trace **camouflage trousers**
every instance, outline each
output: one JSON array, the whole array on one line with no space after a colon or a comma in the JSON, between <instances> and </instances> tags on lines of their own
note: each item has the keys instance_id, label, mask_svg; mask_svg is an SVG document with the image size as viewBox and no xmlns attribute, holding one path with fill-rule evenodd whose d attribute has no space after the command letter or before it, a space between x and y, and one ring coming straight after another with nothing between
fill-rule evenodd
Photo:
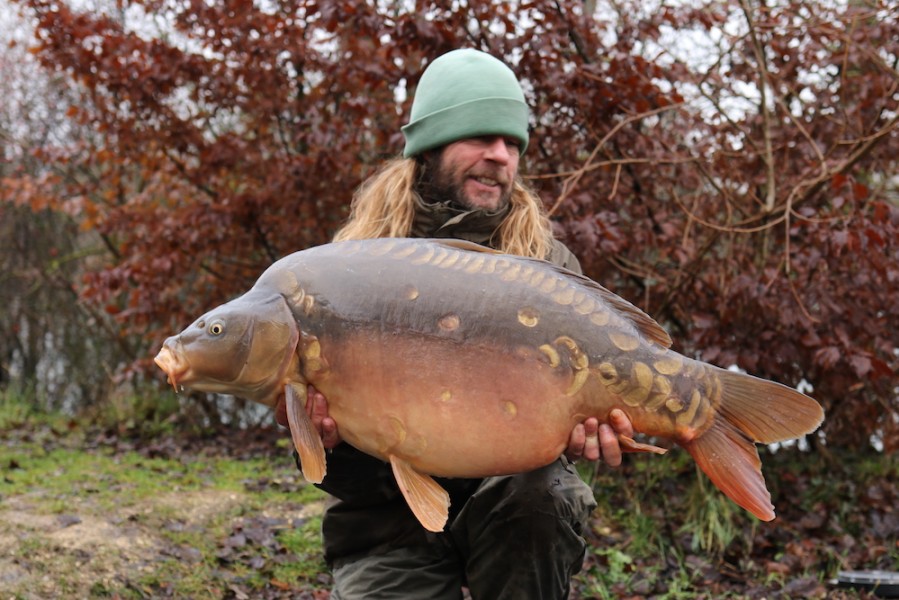
<instances>
[{"instance_id":1,"label":"camouflage trousers","mask_svg":"<svg viewBox=\"0 0 899 600\"><path fill-rule=\"evenodd\" d=\"M446 532L430 536L427 544L401 547L355 558L335 567L332 600L461 600L464 587L468 587L472 600L540 600L568 598L571 577L581 569L586 548L582 533L596 504L592 491L580 478L574 468L564 458L546 467L524 474L487 478L466 503Z\"/></svg>"}]
</instances>

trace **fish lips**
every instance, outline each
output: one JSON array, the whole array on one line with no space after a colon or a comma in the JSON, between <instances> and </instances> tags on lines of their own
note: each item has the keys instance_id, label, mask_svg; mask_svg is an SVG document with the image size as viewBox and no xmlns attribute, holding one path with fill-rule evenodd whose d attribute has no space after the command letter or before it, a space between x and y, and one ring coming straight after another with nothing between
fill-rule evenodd
<instances>
[{"instance_id":1,"label":"fish lips","mask_svg":"<svg viewBox=\"0 0 899 600\"><path fill-rule=\"evenodd\" d=\"M172 349L178 342L177 338L172 337L166 340L163 346L153 361L167 374L168 382L172 385L176 392L179 392L179 382L183 380L185 375L189 369L189 365L183 359L182 354Z\"/></svg>"}]
</instances>

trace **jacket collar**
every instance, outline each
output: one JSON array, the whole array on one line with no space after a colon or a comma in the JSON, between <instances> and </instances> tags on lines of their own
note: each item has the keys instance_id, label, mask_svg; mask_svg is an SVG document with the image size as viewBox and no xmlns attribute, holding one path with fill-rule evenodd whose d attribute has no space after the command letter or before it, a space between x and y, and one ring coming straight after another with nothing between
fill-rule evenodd
<instances>
[{"instance_id":1,"label":"jacket collar","mask_svg":"<svg viewBox=\"0 0 899 600\"><path fill-rule=\"evenodd\" d=\"M485 245L491 245L491 241L498 228L510 211L509 203L494 211L462 208L448 201L432 203L426 203L416 196L416 210L411 233L412 237L437 238L457 238Z\"/></svg>"}]
</instances>

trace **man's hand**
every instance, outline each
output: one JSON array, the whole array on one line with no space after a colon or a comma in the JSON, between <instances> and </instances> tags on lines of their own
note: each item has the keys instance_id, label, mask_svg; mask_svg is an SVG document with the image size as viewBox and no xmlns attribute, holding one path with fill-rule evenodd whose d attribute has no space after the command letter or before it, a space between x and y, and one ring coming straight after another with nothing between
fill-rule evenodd
<instances>
[{"instance_id":1,"label":"man's hand","mask_svg":"<svg viewBox=\"0 0 899 600\"><path fill-rule=\"evenodd\" d=\"M615 467L621 465L622 451L618 441L618 435L633 436L633 427L630 420L622 410L614 409L609 416L610 424L600 424L596 418L588 418L583 423L576 425L571 434L565 454L568 459L573 462L580 459L584 459L593 461L601 459L610 466Z\"/></svg>"},{"instance_id":2,"label":"man's hand","mask_svg":"<svg viewBox=\"0 0 899 600\"><path fill-rule=\"evenodd\" d=\"M312 385L308 385L307 394L306 411L314 426L319 432L324 448L329 449L335 447L342 441L339 435L336 422L329 416L327 401L323 394ZM276 405L276 420L281 426L288 427L286 404L284 395L280 396Z\"/></svg>"}]
</instances>

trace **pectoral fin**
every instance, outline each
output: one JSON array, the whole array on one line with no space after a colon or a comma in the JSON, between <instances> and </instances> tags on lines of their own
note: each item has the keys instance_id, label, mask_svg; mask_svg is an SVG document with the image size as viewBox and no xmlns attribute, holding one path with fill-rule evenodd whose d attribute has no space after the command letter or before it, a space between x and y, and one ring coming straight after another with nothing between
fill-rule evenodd
<instances>
[{"instance_id":1,"label":"pectoral fin","mask_svg":"<svg viewBox=\"0 0 899 600\"><path fill-rule=\"evenodd\" d=\"M409 463L391 454L390 461L396 480L403 495L414 514L423 526L430 531L437 532L443 531L445 525L448 518L449 500L449 495L431 476L415 471Z\"/></svg>"},{"instance_id":2,"label":"pectoral fin","mask_svg":"<svg viewBox=\"0 0 899 600\"><path fill-rule=\"evenodd\" d=\"M618 438L620 447L624 450L630 452L646 452L660 454L666 454L668 450L663 448L652 445L640 443L628 436L624 435L619 435Z\"/></svg>"},{"instance_id":3,"label":"pectoral fin","mask_svg":"<svg viewBox=\"0 0 899 600\"><path fill-rule=\"evenodd\" d=\"M306 389L305 385L286 384L285 388L287 416L292 439L299 456L304 478L311 483L322 483L326 472L325 450L319 433L315 428L305 409L306 399Z\"/></svg>"}]
</instances>

